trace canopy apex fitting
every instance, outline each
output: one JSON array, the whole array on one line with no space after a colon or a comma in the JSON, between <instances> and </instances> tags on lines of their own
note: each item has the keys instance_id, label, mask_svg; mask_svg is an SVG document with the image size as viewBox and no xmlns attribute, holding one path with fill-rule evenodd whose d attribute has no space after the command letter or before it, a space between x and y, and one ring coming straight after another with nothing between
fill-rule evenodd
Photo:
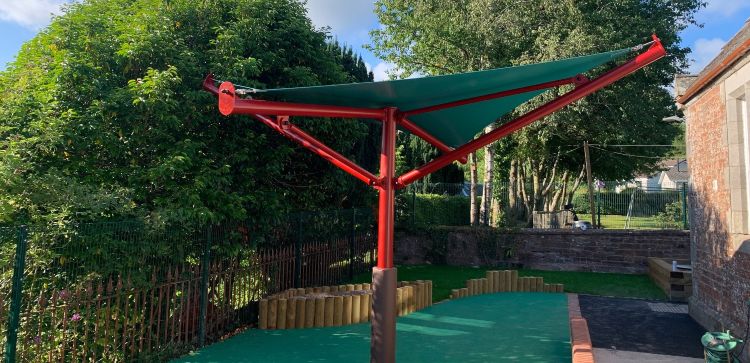
<instances>
[{"instance_id":1,"label":"canopy apex fitting","mask_svg":"<svg viewBox=\"0 0 750 363\"><path fill-rule=\"evenodd\" d=\"M652 41L638 45L635 46L631 48L631 50L636 51L638 51L648 46L650 46L655 43L657 43L661 44L661 43L660 39L655 35L657 34L652 34Z\"/></svg>"}]
</instances>

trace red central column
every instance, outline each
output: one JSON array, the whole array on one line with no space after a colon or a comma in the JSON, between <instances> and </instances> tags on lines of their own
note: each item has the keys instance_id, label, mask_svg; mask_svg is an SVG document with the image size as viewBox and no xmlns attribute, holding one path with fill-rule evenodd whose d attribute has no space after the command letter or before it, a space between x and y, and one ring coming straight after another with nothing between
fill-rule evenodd
<instances>
[{"instance_id":1,"label":"red central column","mask_svg":"<svg viewBox=\"0 0 750 363\"><path fill-rule=\"evenodd\" d=\"M380 363L395 363L396 327L396 285L397 275L393 263L394 215L395 180L394 176L395 172L396 108L388 108L382 124L382 142L380 160L380 170L381 184L379 188L378 253L377 266L373 268L373 301L371 343L371 362Z\"/></svg>"}]
</instances>

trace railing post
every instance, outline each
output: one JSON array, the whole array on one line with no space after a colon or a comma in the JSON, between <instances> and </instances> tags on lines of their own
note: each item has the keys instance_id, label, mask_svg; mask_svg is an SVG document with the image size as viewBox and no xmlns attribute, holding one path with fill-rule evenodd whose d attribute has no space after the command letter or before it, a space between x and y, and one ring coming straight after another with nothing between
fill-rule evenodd
<instances>
[{"instance_id":1,"label":"railing post","mask_svg":"<svg viewBox=\"0 0 750 363\"><path fill-rule=\"evenodd\" d=\"M596 227L597 229L601 229L602 228L601 223L601 193L600 188L597 187L597 197L596 201L597 215Z\"/></svg>"},{"instance_id":2,"label":"railing post","mask_svg":"<svg viewBox=\"0 0 750 363\"><path fill-rule=\"evenodd\" d=\"M687 183L682 183L682 214L683 230L687 230L688 228L687 204Z\"/></svg>"},{"instance_id":3,"label":"railing post","mask_svg":"<svg viewBox=\"0 0 750 363\"><path fill-rule=\"evenodd\" d=\"M26 226L20 226L17 232L17 239L12 284L11 300L7 328L7 335L5 349L5 363L14 363L16 360L17 342L18 330L20 323L20 313L22 300L23 278L25 267L25 260L27 248L27 239L28 231Z\"/></svg>"},{"instance_id":4,"label":"railing post","mask_svg":"<svg viewBox=\"0 0 750 363\"><path fill-rule=\"evenodd\" d=\"M349 277L349 281L353 281L354 273L354 262L355 250L356 228L356 209L352 207L352 212L351 227L349 243L349 272L348 270Z\"/></svg>"},{"instance_id":5,"label":"railing post","mask_svg":"<svg viewBox=\"0 0 750 363\"><path fill-rule=\"evenodd\" d=\"M302 213L297 213L297 237L295 240L295 263L294 284L295 288L301 288L302 260Z\"/></svg>"},{"instance_id":6,"label":"railing post","mask_svg":"<svg viewBox=\"0 0 750 363\"><path fill-rule=\"evenodd\" d=\"M416 223L416 189L417 188L413 187L411 188L412 192L412 211L411 215L412 223L411 222L412 227L414 227Z\"/></svg>"},{"instance_id":7,"label":"railing post","mask_svg":"<svg viewBox=\"0 0 750 363\"><path fill-rule=\"evenodd\" d=\"M200 302L199 332L199 347L203 347L205 345L206 333L207 307L208 303L208 288L211 256L210 258L210 250L212 242L212 226L208 225L207 230L201 257L201 279Z\"/></svg>"}]
</instances>

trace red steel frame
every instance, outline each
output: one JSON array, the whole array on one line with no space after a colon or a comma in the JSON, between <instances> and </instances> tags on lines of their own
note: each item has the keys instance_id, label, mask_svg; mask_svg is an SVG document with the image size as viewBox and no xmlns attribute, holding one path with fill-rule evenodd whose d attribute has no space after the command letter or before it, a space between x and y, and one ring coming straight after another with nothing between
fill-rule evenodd
<instances>
[{"instance_id":1,"label":"red steel frame","mask_svg":"<svg viewBox=\"0 0 750 363\"><path fill-rule=\"evenodd\" d=\"M395 300L396 272L393 264L394 208L395 191L455 161L465 162L467 155L536 121L662 58L667 54L659 39L654 35L652 45L633 59L591 80L578 76L490 94L403 112L394 107L378 109L280 102L238 98L231 82L224 82L217 88L211 75L206 78L203 85L206 90L218 96L220 112L224 115L245 114L253 117L359 179L379 190L378 252L377 266L373 271L374 298L372 325L371 362L395 362ZM448 147L439 140L408 120L409 116L507 96L573 83L577 86L573 90L455 149ZM331 117L346 118L367 118L382 121L382 141L379 178L289 122L289 116ZM395 177L395 145L397 124L443 151L442 155L422 166ZM275 119L265 115L275 115Z\"/></svg>"}]
</instances>

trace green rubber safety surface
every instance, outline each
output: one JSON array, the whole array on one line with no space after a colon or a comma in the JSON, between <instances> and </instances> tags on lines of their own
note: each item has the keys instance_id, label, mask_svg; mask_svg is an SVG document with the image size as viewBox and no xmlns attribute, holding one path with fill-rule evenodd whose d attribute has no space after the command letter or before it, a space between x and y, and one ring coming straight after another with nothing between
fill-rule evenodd
<instances>
[{"instance_id":1,"label":"green rubber safety surface","mask_svg":"<svg viewBox=\"0 0 750 363\"><path fill-rule=\"evenodd\" d=\"M535 362L570 362L571 354L567 302L566 294L536 293L498 293L470 297L444 302L399 318L397 328L397 362L495 362L512 361ZM342 327L319 328L292 330L264 330L252 329L224 341L212 345L174 361L183 363L256 362L369 362L370 324L356 324Z\"/></svg>"}]
</instances>

